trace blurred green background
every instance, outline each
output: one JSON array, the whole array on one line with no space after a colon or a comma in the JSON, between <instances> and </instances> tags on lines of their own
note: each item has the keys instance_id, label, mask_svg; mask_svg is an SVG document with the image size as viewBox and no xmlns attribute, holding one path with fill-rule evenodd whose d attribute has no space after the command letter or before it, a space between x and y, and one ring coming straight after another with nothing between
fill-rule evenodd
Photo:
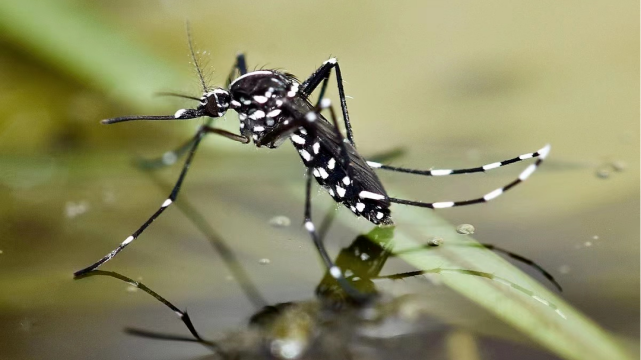
<instances>
[{"instance_id":1,"label":"blurred green background","mask_svg":"<svg viewBox=\"0 0 641 360\"><path fill-rule=\"evenodd\" d=\"M168 311L141 294L132 294L124 284L102 278L73 283L71 273L104 255L146 219L166 197L166 191L130 164L134 156L155 157L185 141L200 123L133 123L101 127L99 119L128 114L169 114L191 103L177 99L154 97L157 91L175 91L199 96L200 87L188 54L184 23L188 18L210 85L222 85L238 51L246 52L250 67L279 67L304 78L330 56L338 57L342 68L356 142L365 155L403 147L407 153L395 165L423 168L457 168L484 164L552 145L551 156L526 184L489 204L439 211L451 224L474 223L478 241L494 243L536 260L555 275L565 288L561 296L609 332L633 355L639 353L639 8L638 1L596 2L574 1L494 2L242 1L31 1L5 0L0 3L0 317L0 359L59 358L193 358L207 353L194 345L155 342L123 335L124 325L181 332L181 325ZM180 197L191 202L229 242L267 299L274 302L309 298L323 271L301 226L304 167L288 143L273 152L209 137L198 154ZM108 264L110 268L142 281L176 303L189 308L200 329L209 334L240 326L253 309L207 242L180 211L172 209L155 222L137 243ZM392 197L397 190L414 199L437 201L473 198L513 179L524 166L515 165L484 175L431 179L395 174L380 174ZM357 235L339 224L330 234L329 247L333 254ZM498 347L481 347L479 358L513 358ZM288 215L293 225L282 230L268 225L274 215ZM332 205L328 196L321 193L314 199L318 215ZM394 208L399 228L421 225L403 218L404 208ZM237 117L230 112L218 125L237 132ZM168 184L176 180L178 166L157 173ZM341 209L337 216L356 221L364 231L372 226ZM556 357L534 348L522 358ZM465 331L482 333L484 325L470 321ZM527 349L534 345L505 333ZM260 265L261 258L270 258L270 265Z\"/></svg>"}]
</instances>

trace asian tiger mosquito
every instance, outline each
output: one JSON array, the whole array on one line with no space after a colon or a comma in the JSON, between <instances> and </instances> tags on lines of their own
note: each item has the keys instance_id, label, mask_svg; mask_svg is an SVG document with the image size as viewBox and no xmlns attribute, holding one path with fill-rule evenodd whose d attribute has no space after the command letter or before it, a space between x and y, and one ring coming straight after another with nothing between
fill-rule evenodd
<instances>
[{"instance_id":1,"label":"asian tiger mosquito","mask_svg":"<svg viewBox=\"0 0 641 360\"><path fill-rule=\"evenodd\" d=\"M357 152L349 119L340 66L335 58L328 59L302 83L292 74L276 70L260 70L248 72L244 54L239 54L227 80L227 89L217 87L212 89L207 86L195 56L188 30L189 49L203 88L203 94L200 98L176 94L171 94L199 101L198 107L191 109L180 109L172 115L148 116L125 116L102 120L103 125L135 120L188 120L202 117L217 118L222 116L230 109L237 111L240 122L240 135L206 125L202 126L190 141L175 151L174 155L188 154L179 177L171 193L156 212L114 250L95 263L73 274L79 276L97 268L111 259L137 238L167 208L175 201L198 146L207 134L216 134L247 145L253 140L257 147L277 148L288 138L299 152L307 171L304 227L309 233L325 265L333 277L356 299L369 299L350 286L339 267L335 266L318 236L311 215L311 177L313 176L335 201L349 208L358 216L363 217L376 225L393 225L389 207L394 203L437 209L481 203L494 199L526 179L534 172L550 151L549 144L535 152L473 168L456 169L421 170L389 166L375 162L367 161ZM459 201L422 202L389 197L373 169L379 169L428 176L441 176L483 172L530 158L537 158L536 162L530 165L512 182L475 199ZM324 96L332 70L335 72L341 108L347 137L343 138L331 101ZM321 85L317 104L313 106L308 97ZM329 110L331 122L321 115L322 110Z\"/></svg>"}]
</instances>

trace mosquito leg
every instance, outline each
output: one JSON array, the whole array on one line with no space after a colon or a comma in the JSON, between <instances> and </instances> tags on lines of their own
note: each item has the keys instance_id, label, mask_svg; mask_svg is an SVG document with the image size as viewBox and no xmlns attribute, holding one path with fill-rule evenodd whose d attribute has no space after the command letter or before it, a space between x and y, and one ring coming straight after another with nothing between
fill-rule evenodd
<instances>
[{"instance_id":1,"label":"mosquito leg","mask_svg":"<svg viewBox=\"0 0 641 360\"><path fill-rule=\"evenodd\" d=\"M94 270L76 277L76 279L81 279L93 276L108 276L127 283L145 292L170 309L176 314L185 325L194 338L174 337L171 335L160 335L155 338L161 338L174 340L191 341L195 341L203 344L218 351L220 351L217 345L213 342L202 338L195 328L187 312L181 310L172 303L142 283L125 276L116 272L98 270ZM142 334L147 332L141 330L141 334L136 335L146 336Z\"/></svg>"},{"instance_id":2,"label":"mosquito leg","mask_svg":"<svg viewBox=\"0 0 641 360\"><path fill-rule=\"evenodd\" d=\"M545 157L550 150L550 146L547 145L536 152L528 153L510 159L492 163L477 167L461 169L438 169L424 170L396 167L382 164L378 162L370 161L367 162L370 167L379 169L426 176L442 176L483 172L484 172L531 158Z\"/></svg>"},{"instance_id":3,"label":"mosquito leg","mask_svg":"<svg viewBox=\"0 0 641 360\"><path fill-rule=\"evenodd\" d=\"M339 97L341 104L341 108L346 130L348 141L355 147L354 137L348 113L345 94L343 86L343 80L340 68L336 59L335 58L331 58L324 62L322 66L317 69L309 78L302 83L302 91L304 95L309 96L322 81L323 83L317 106L319 105L323 98L332 69L334 69L336 73L336 80L339 93Z\"/></svg>"},{"instance_id":4,"label":"mosquito leg","mask_svg":"<svg viewBox=\"0 0 641 360\"><path fill-rule=\"evenodd\" d=\"M179 192L185 177L199 145L204 136L209 133L215 133L236 141L247 143L250 142L248 138L219 129L212 128L204 126L198 131L194 137L193 143L180 175L169 196L155 213L133 233L128 237L115 249L93 264L85 268L75 272L74 276L79 276L97 268L106 262L110 260L137 238L138 238L143 231L175 201Z\"/></svg>"},{"instance_id":5,"label":"mosquito leg","mask_svg":"<svg viewBox=\"0 0 641 360\"><path fill-rule=\"evenodd\" d=\"M236 55L236 60L227 78L226 85L227 89L232 82L233 80L236 76L236 72L238 72L240 76L245 75L247 72L247 68L245 56L242 52Z\"/></svg>"},{"instance_id":6,"label":"mosquito leg","mask_svg":"<svg viewBox=\"0 0 641 360\"><path fill-rule=\"evenodd\" d=\"M311 215L311 188L312 170L308 169L307 173L306 184L305 217L304 226L310 235L328 271L331 275L340 285L345 292L354 300L360 303L364 303L372 299L371 295L365 294L354 288L346 279L341 269L335 265L327 253L326 249L316 231Z\"/></svg>"},{"instance_id":7,"label":"mosquito leg","mask_svg":"<svg viewBox=\"0 0 641 360\"><path fill-rule=\"evenodd\" d=\"M539 151L539 155L537 161L529 166L519 175L517 179L502 187L494 190L488 193L482 197L468 200L458 201L451 201L435 202L431 203L393 198L389 198L390 202L413 206L437 209L438 208L446 208L460 206L471 205L473 204L487 202L499 196L513 187L526 180L538 167L549 153L549 146L545 147Z\"/></svg>"},{"instance_id":8,"label":"mosquito leg","mask_svg":"<svg viewBox=\"0 0 641 360\"><path fill-rule=\"evenodd\" d=\"M187 198L182 197L180 201L176 202L176 206L209 241L212 246L219 254L232 275L238 283L248 299L256 309L260 309L267 305L267 301L263 297L235 254L232 249L222 237L214 229L208 220L189 202ZM163 182L154 174L150 173L151 179L162 189L167 188L167 184Z\"/></svg>"},{"instance_id":9,"label":"mosquito leg","mask_svg":"<svg viewBox=\"0 0 641 360\"><path fill-rule=\"evenodd\" d=\"M528 258L491 244L481 243L473 243L464 246L477 246L493 251L503 254L512 258L517 261L521 262L531 267L536 270L547 279L560 291L562 291L562 287L560 285L552 275L541 266L532 260ZM430 247L432 247L428 245L420 246L420 247L403 250L395 252L392 256L398 256L404 254L420 251L424 251Z\"/></svg>"},{"instance_id":10,"label":"mosquito leg","mask_svg":"<svg viewBox=\"0 0 641 360\"><path fill-rule=\"evenodd\" d=\"M436 269L424 270L419 270L408 272L390 275L375 277L371 279L390 279L394 280L403 279L410 277L414 277L431 273L439 274L448 273L455 273L482 277L503 284L523 293L528 296L552 309L560 316L565 319L567 318L555 304L537 295L532 291L504 278L490 273L473 270L434 268Z\"/></svg>"}]
</instances>

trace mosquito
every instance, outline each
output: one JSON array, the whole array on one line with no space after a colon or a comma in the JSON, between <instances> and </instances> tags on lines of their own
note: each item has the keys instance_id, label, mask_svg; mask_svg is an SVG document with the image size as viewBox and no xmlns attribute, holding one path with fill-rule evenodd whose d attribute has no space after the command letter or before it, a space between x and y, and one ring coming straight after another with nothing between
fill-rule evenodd
<instances>
[{"instance_id":1,"label":"mosquito","mask_svg":"<svg viewBox=\"0 0 641 360\"><path fill-rule=\"evenodd\" d=\"M112 251L93 264L76 272L74 276L79 276L97 268L111 259L140 236L145 229L175 201L200 143L207 135L215 134L243 144L253 143L258 147L276 148L289 138L307 170L304 227L310 235L327 270L352 297L365 301L369 299L349 285L342 271L330 258L316 231L311 212L311 181L312 177L338 203L348 207L357 217L363 217L375 225L390 226L394 224L389 207L394 203L436 209L469 205L490 201L527 179L537 168L548 154L550 146L506 160L470 168L421 170L390 166L367 160L357 152L348 112L341 69L336 58L328 59L302 83L292 74L278 70L265 70L248 71L244 54L238 54L225 87L208 88L196 58L188 29L189 49L203 89L201 98L177 94L170 94L199 102L195 108L180 109L172 115L142 115L124 116L102 120L103 125L140 120L155 121L181 121L204 117L212 119L224 116L231 109L238 114L241 129L238 134L204 124L187 143L169 154L174 158L187 154L181 173L170 194L158 209L143 224ZM390 197L376 174L375 169L429 176L443 176L484 172L531 158L537 158L515 180L478 198L460 201L423 202ZM332 71L335 73L346 137L341 132L334 108L330 100L324 97ZM310 97L321 86L315 106L311 104ZM325 110L331 121L323 116Z\"/></svg>"}]
</instances>

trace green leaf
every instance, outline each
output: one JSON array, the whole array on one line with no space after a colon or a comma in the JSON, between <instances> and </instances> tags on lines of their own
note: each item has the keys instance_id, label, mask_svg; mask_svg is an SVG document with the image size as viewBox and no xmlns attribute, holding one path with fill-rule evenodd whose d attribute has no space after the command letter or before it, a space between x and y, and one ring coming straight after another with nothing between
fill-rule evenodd
<instances>
[{"instance_id":1,"label":"green leaf","mask_svg":"<svg viewBox=\"0 0 641 360\"><path fill-rule=\"evenodd\" d=\"M89 86L102 91L122 103L135 108L147 110L158 104L152 100L152 94L163 89L170 89L186 80L177 68L166 62L158 55L145 50L147 46L130 41L117 31L107 26L94 14L84 10L79 2L38 0L2 0L0 4L0 28L5 36L11 38L32 53Z\"/></svg>"},{"instance_id":2,"label":"green leaf","mask_svg":"<svg viewBox=\"0 0 641 360\"><path fill-rule=\"evenodd\" d=\"M431 272L439 272L444 284L487 310L506 323L517 329L532 340L560 356L567 359L628 359L622 350L605 331L558 296L493 252L484 248L468 235L463 237L455 231L455 226L440 218L434 211L408 207L399 212L396 218L411 226L400 226L393 231L394 250L400 257L417 268L423 270L437 269ZM425 244L429 237L439 237L445 241L440 247L422 251L403 252L403 250L415 249ZM390 237L390 230L383 228L376 228L367 235L374 241ZM448 269L472 270L475 274L479 272L492 274L496 279L492 280L477 276L469 276L458 271L448 271ZM354 222L352 216L343 216L339 219L349 228Z\"/></svg>"}]
</instances>

